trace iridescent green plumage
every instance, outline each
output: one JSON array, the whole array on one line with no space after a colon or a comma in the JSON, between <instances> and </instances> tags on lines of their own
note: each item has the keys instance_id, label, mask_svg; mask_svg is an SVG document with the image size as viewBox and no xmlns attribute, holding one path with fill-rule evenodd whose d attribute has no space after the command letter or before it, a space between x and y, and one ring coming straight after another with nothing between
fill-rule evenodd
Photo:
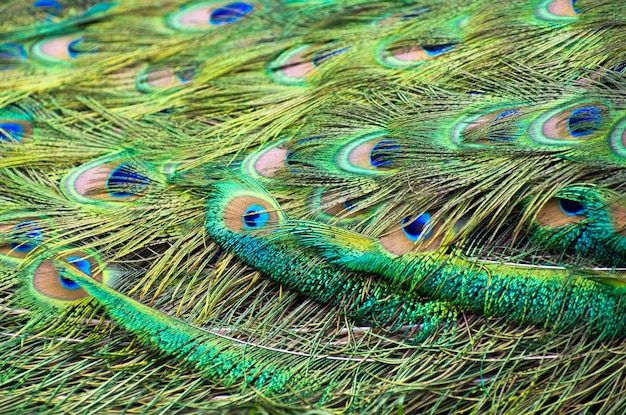
<instances>
[{"instance_id":1,"label":"iridescent green plumage","mask_svg":"<svg viewBox=\"0 0 626 415\"><path fill-rule=\"evenodd\" d=\"M41 0L4 2L0 40L0 407L7 413L418 413L624 413L624 265L626 260L624 23L626 7L617 0L446 1L248 1L124 0L117 2Z\"/></svg>"}]
</instances>

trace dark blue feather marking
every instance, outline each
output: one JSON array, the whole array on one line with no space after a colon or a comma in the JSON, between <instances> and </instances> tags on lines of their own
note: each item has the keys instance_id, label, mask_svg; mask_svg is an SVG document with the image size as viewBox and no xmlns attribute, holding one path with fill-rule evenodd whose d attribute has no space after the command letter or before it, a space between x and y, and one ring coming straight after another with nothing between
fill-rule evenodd
<instances>
[{"instance_id":1,"label":"dark blue feather marking","mask_svg":"<svg viewBox=\"0 0 626 415\"><path fill-rule=\"evenodd\" d=\"M427 45L423 45L421 46L424 51L430 56L437 56L444 53L451 51L456 45L456 43L446 43L448 44Z\"/></svg>"},{"instance_id":2,"label":"dark blue feather marking","mask_svg":"<svg viewBox=\"0 0 626 415\"><path fill-rule=\"evenodd\" d=\"M176 78L183 84L190 82L193 78L195 76L196 68L192 67L188 68L185 68L176 70L175 73Z\"/></svg>"},{"instance_id":3,"label":"dark blue feather marking","mask_svg":"<svg viewBox=\"0 0 626 415\"><path fill-rule=\"evenodd\" d=\"M107 179L106 186L108 191L111 196L120 198L132 196L146 189L150 182L148 178L140 174L131 168L128 163L123 163L112 171Z\"/></svg>"},{"instance_id":4,"label":"dark blue feather marking","mask_svg":"<svg viewBox=\"0 0 626 415\"><path fill-rule=\"evenodd\" d=\"M330 52L322 53L319 52L315 54L312 60L312 63L317 67L323 63L323 62L332 57L342 53L350 49L350 47L345 47Z\"/></svg>"},{"instance_id":5,"label":"dark blue feather marking","mask_svg":"<svg viewBox=\"0 0 626 415\"><path fill-rule=\"evenodd\" d=\"M578 202L567 199L558 199L559 206L562 212L569 216L574 216L583 214L585 210L584 205Z\"/></svg>"},{"instance_id":6,"label":"dark blue feather marking","mask_svg":"<svg viewBox=\"0 0 626 415\"><path fill-rule=\"evenodd\" d=\"M17 123L7 122L3 122L5 123L0 123L0 142L5 141L9 142L12 141L20 141L23 137L23 126Z\"/></svg>"},{"instance_id":7,"label":"dark blue feather marking","mask_svg":"<svg viewBox=\"0 0 626 415\"><path fill-rule=\"evenodd\" d=\"M426 212L414 219L411 217L407 217L402 220L403 232L410 240L414 242L420 239L426 239L430 237L432 233L432 228L425 234L424 233L426 227L431 219L431 215L427 212Z\"/></svg>"},{"instance_id":8,"label":"dark blue feather marking","mask_svg":"<svg viewBox=\"0 0 626 415\"><path fill-rule=\"evenodd\" d=\"M354 210L358 208L359 203L364 201L369 197L366 195L355 198L351 199L350 199L344 202L343 204L346 209L350 211Z\"/></svg>"},{"instance_id":9,"label":"dark blue feather marking","mask_svg":"<svg viewBox=\"0 0 626 415\"><path fill-rule=\"evenodd\" d=\"M577 14L580 14L580 10L576 8L575 4L577 0L571 0L571 3L573 11Z\"/></svg>"},{"instance_id":10,"label":"dark blue feather marking","mask_svg":"<svg viewBox=\"0 0 626 415\"><path fill-rule=\"evenodd\" d=\"M57 1L55 0L38 0L33 3L33 6L38 8L47 9L53 9L47 12L50 14L55 14L55 13L63 10L63 5Z\"/></svg>"},{"instance_id":11,"label":"dark blue feather marking","mask_svg":"<svg viewBox=\"0 0 626 415\"><path fill-rule=\"evenodd\" d=\"M428 7L424 6L420 7L418 7L410 10L402 15L401 17L403 20L407 20L419 17L430 10Z\"/></svg>"},{"instance_id":12,"label":"dark blue feather marking","mask_svg":"<svg viewBox=\"0 0 626 415\"><path fill-rule=\"evenodd\" d=\"M506 118L514 116L520 112L517 110L506 110L498 115L490 124L489 132L488 133L488 137L490 140L500 142L505 141L509 141L513 139L513 131L511 131L511 125L506 124L502 124L503 121L506 122Z\"/></svg>"},{"instance_id":13,"label":"dark blue feather marking","mask_svg":"<svg viewBox=\"0 0 626 415\"><path fill-rule=\"evenodd\" d=\"M27 57L27 53L22 45L14 43L7 43L0 45L0 59L14 59L16 58L23 59Z\"/></svg>"},{"instance_id":14,"label":"dark blue feather marking","mask_svg":"<svg viewBox=\"0 0 626 415\"><path fill-rule=\"evenodd\" d=\"M216 25L228 24L233 23L243 18L249 14L254 10L254 5L243 2L233 2L217 8L211 13L209 20L211 24Z\"/></svg>"},{"instance_id":15,"label":"dark blue feather marking","mask_svg":"<svg viewBox=\"0 0 626 415\"><path fill-rule=\"evenodd\" d=\"M587 106L578 108L571 113L567 121L568 129L570 133L573 137L584 137L597 131L602 124L603 119L601 110L599 108L591 106Z\"/></svg>"},{"instance_id":16,"label":"dark blue feather marking","mask_svg":"<svg viewBox=\"0 0 626 415\"><path fill-rule=\"evenodd\" d=\"M297 160L294 160L294 151L288 151L285 157L285 163L292 173L298 173L302 170L297 169L296 166L303 163ZM311 137L307 137L298 141L298 145L306 142L318 140L322 138L321 136L315 136Z\"/></svg>"},{"instance_id":17,"label":"dark blue feather marking","mask_svg":"<svg viewBox=\"0 0 626 415\"><path fill-rule=\"evenodd\" d=\"M401 155L400 146L395 141L391 140L380 140L372 149L370 153L370 162L373 167L383 167L392 165Z\"/></svg>"},{"instance_id":18,"label":"dark blue feather marking","mask_svg":"<svg viewBox=\"0 0 626 415\"><path fill-rule=\"evenodd\" d=\"M29 220L18 223L14 228L12 234L14 239L10 244L12 250L19 253L23 253L30 252L40 244L43 238L43 229L38 225L36 221Z\"/></svg>"},{"instance_id":19,"label":"dark blue feather marking","mask_svg":"<svg viewBox=\"0 0 626 415\"><path fill-rule=\"evenodd\" d=\"M74 267L78 268L81 272L89 276L93 275L92 274L91 269L91 263L86 259L76 256L67 256L67 261L71 263ZM79 284L66 275L66 270L62 267L59 273L59 280L64 289L71 290L76 290L80 288Z\"/></svg>"},{"instance_id":20,"label":"dark blue feather marking","mask_svg":"<svg viewBox=\"0 0 626 415\"><path fill-rule=\"evenodd\" d=\"M622 61L622 62L617 63L610 67L610 70L621 73L623 73L626 68L626 61Z\"/></svg>"},{"instance_id":21,"label":"dark blue feather marking","mask_svg":"<svg viewBox=\"0 0 626 415\"><path fill-rule=\"evenodd\" d=\"M16 61L20 61L27 58L27 54L23 46L19 44L11 43L7 43L3 44L0 44L0 62L0 70L7 70L12 68L16 66ZM7 61L5 63L1 61Z\"/></svg>"},{"instance_id":22,"label":"dark blue feather marking","mask_svg":"<svg viewBox=\"0 0 626 415\"><path fill-rule=\"evenodd\" d=\"M269 214L264 207L257 204L253 204L247 208L243 216L243 220L246 228L251 229L256 229L262 227L266 225L270 218Z\"/></svg>"},{"instance_id":23,"label":"dark blue feather marking","mask_svg":"<svg viewBox=\"0 0 626 415\"><path fill-rule=\"evenodd\" d=\"M86 53L76 48L81 41L85 40L82 37L80 38L75 39L68 43L67 48L69 57L73 59L80 55L81 54Z\"/></svg>"}]
</instances>

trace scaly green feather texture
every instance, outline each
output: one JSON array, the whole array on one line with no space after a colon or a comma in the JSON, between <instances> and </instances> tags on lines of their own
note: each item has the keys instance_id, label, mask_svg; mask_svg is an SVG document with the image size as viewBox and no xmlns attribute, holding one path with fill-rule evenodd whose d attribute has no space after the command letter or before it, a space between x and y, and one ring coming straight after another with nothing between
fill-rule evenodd
<instances>
[{"instance_id":1,"label":"scaly green feather texture","mask_svg":"<svg viewBox=\"0 0 626 415\"><path fill-rule=\"evenodd\" d=\"M6 0L0 8L0 413L13 414L621 414L626 412L626 116L626 4L617 0L423 1L329 0Z\"/></svg>"}]
</instances>

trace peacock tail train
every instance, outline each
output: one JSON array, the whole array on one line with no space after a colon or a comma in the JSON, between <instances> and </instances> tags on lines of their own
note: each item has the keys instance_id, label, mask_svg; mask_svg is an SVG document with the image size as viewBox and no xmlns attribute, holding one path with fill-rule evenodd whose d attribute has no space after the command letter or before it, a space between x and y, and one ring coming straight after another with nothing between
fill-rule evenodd
<instances>
[{"instance_id":1,"label":"peacock tail train","mask_svg":"<svg viewBox=\"0 0 626 415\"><path fill-rule=\"evenodd\" d=\"M117 0L2 0L0 31L0 414L449 414L620 414L626 411L626 76L626 3L618 0L423 1L325 0Z\"/></svg>"}]
</instances>

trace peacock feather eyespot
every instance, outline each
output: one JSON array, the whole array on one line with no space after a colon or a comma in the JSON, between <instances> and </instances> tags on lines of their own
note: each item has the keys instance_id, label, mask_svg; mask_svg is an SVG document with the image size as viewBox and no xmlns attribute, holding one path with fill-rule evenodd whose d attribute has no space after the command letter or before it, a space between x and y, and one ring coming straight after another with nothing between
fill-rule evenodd
<instances>
[{"instance_id":1,"label":"peacock feather eyespot","mask_svg":"<svg viewBox=\"0 0 626 415\"><path fill-rule=\"evenodd\" d=\"M192 82L195 75L196 69L195 67L185 67L176 69L168 67L163 67L158 69L154 69L150 67L146 67L139 72L135 78L135 86L137 91L147 93L168 88L179 87Z\"/></svg>"},{"instance_id":2,"label":"peacock feather eyespot","mask_svg":"<svg viewBox=\"0 0 626 415\"><path fill-rule=\"evenodd\" d=\"M102 283L106 283L109 277L109 273L104 264L92 253L87 251L77 250L63 255L57 259L45 259L35 266L32 272L32 287L36 293L54 303L62 305L88 297L87 293L73 277L70 267Z\"/></svg>"},{"instance_id":3,"label":"peacock feather eyespot","mask_svg":"<svg viewBox=\"0 0 626 415\"><path fill-rule=\"evenodd\" d=\"M232 185L226 184L224 189L233 189L234 194L228 195L218 213L222 217L212 220L220 220L226 228L235 233L246 233L261 234L268 233L271 226L278 224L282 217L279 207L275 201L268 196L257 192Z\"/></svg>"},{"instance_id":4,"label":"peacock feather eyespot","mask_svg":"<svg viewBox=\"0 0 626 415\"><path fill-rule=\"evenodd\" d=\"M257 10L264 7L259 3L251 1L246 2L240 1L211 1L183 7L179 11L172 13L166 17L166 24L173 29L183 31L190 31L205 30L238 22L248 17Z\"/></svg>"},{"instance_id":5,"label":"peacock feather eyespot","mask_svg":"<svg viewBox=\"0 0 626 415\"><path fill-rule=\"evenodd\" d=\"M611 148L616 155L622 158L626 158L626 117L624 117L616 123L612 131L609 138Z\"/></svg>"},{"instance_id":6,"label":"peacock feather eyespot","mask_svg":"<svg viewBox=\"0 0 626 415\"><path fill-rule=\"evenodd\" d=\"M555 23L569 23L577 20L580 10L575 7L576 0L541 0L535 9L535 16L539 19L543 21Z\"/></svg>"},{"instance_id":7,"label":"peacock feather eyespot","mask_svg":"<svg viewBox=\"0 0 626 415\"><path fill-rule=\"evenodd\" d=\"M318 68L326 62L335 57L349 50L351 47L331 48L320 45L303 44L286 50L280 53L268 66L268 74L271 79L279 84L297 86L302 86L306 84L306 79ZM315 48L319 48L315 53L311 50Z\"/></svg>"},{"instance_id":8,"label":"peacock feather eyespot","mask_svg":"<svg viewBox=\"0 0 626 415\"><path fill-rule=\"evenodd\" d=\"M308 55L307 51L313 46L309 44L304 44L299 46L288 49L280 53L268 66L268 74L271 79L279 84L297 86L305 85L307 77L316 70Z\"/></svg>"},{"instance_id":9,"label":"peacock feather eyespot","mask_svg":"<svg viewBox=\"0 0 626 415\"><path fill-rule=\"evenodd\" d=\"M380 44L376 51L376 60L382 65L389 68L400 68L414 66L437 58L453 50L458 43L452 42L447 43L427 44L416 46L402 46L394 45L392 39L388 39Z\"/></svg>"},{"instance_id":10,"label":"peacock feather eyespot","mask_svg":"<svg viewBox=\"0 0 626 415\"><path fill-rule=\"evenodd\" d=\"M415 216L410 216L403 218L398 226L393 227L385 234L379 238L380 244L390 253L400 256L412 251L424 252L434 250L440 247L444 237L442 230L443 224L442 220L433 221L433 213L428 212L424 212Z\"/></svg>"},{"instance_id":11,"label":"peacock feather eyespot","mask_svg":"<svg viewBox=\"0 0 626 415\"><path fill-rule=\"evenodd\" d=\"M321 188L314 190L310 199L311 211L314 212L315 219L327 223L348 223L357 221L361 221L369 216L376 207L370 206L367 200L370 195L365 195L357 197L343 197L334 191Z\"/></svg>"},{"instance_id":12,"label":"peacock feather eyespot","mask_svg":"<svg viewBox=\"0 0 626 415\"><path fill-rule=\"evenodd\" d=\"M245 158L242 164L242 171L249 176L259 179L266 179L275 177L276 173L287 166L287 157L289 150L283 147L287 139L283 138L275 142L268 146L265 146L254 152Z\"/></svg>"},{"instance_id":13,"label":"peacock feather eyespot","mask_svg":"<svg viewBox=\"0 0 626 415\"><path fill-rule=\"evenodd\" d=\"M453 126L451 137L451 141L457 145L466 145L479 144L483 145L495 144L501 142L508 142L518 139L522 134L523 129L520 116L522 115L518 107L505 107L496 109L490 108L488 112L470 116L463 119Z\"/></svg>"},{"instance_id":14,"label":"peacock feather eyespot","mask_svg":"<svg viewBox=\"0 0 626 415\"><path fill-rule=\"evenodd\" d=\"M543 227L554 228L579 223L587 217L585 215L586 209L585 205L578 201L568 198L554 197L547 202L539 211L537 215L537 221L539 225Z\"/></svg>"},{"instance_id":15,"label":"peacock feather eyespot","mask_svg":"<svg viewBox=\"0 0 626 415\"><path fill-rule=\"evenodd\" d=\"M80 47L84 37L80 34L74 34L57 37L53 37L45 38L35 43L31 47L31 54L35 59L44 63L67 63L80 56L87 53L93 53L96 51L86 51Z\"/></svg>"},{"instance_id":16,"label":"peacock feather eyespot","mask_svg":"<svg viewBox=\"0 0 626 415\"><path fill-rule=\"evenodd\" d=\"M582 141L592 139L604 133L604 127L610 119L610 111L607 106L601 103L589 102L562 107L562 106L550 111L534 120L530 125L529 130L529 134L532 139L538 143L548 145L570 145Z\"/></svg>"},{"instance_id":17,"label":"peacock feather eyespot","mask_svg":"<svg viewBox=\"0 0 626 415\"><path fill-rule=\"evenodd\" d=\"M354 173L370 175L387 174L397 168L402 155L402 149L398 142L392 139L385 138L386 133L381 131L367 134L358 137L350 142L339 150L336 157L337 166L346 171Z\"/></svg>"},{"instance_id":18,"label":"peacock feather eyespot","mask_svg":"<svg viewBox=\"0 0 626 415\"><path fill-rule=\"evenodd\" d=\"M119 156L107 156L85 164L74 169L62 180L62 191L68 197L81 203L97 204L103 202L131 202L142 196L151 184L151 180L143 174L130 162L118 159Z\"/></svg>"}]
</instances>

